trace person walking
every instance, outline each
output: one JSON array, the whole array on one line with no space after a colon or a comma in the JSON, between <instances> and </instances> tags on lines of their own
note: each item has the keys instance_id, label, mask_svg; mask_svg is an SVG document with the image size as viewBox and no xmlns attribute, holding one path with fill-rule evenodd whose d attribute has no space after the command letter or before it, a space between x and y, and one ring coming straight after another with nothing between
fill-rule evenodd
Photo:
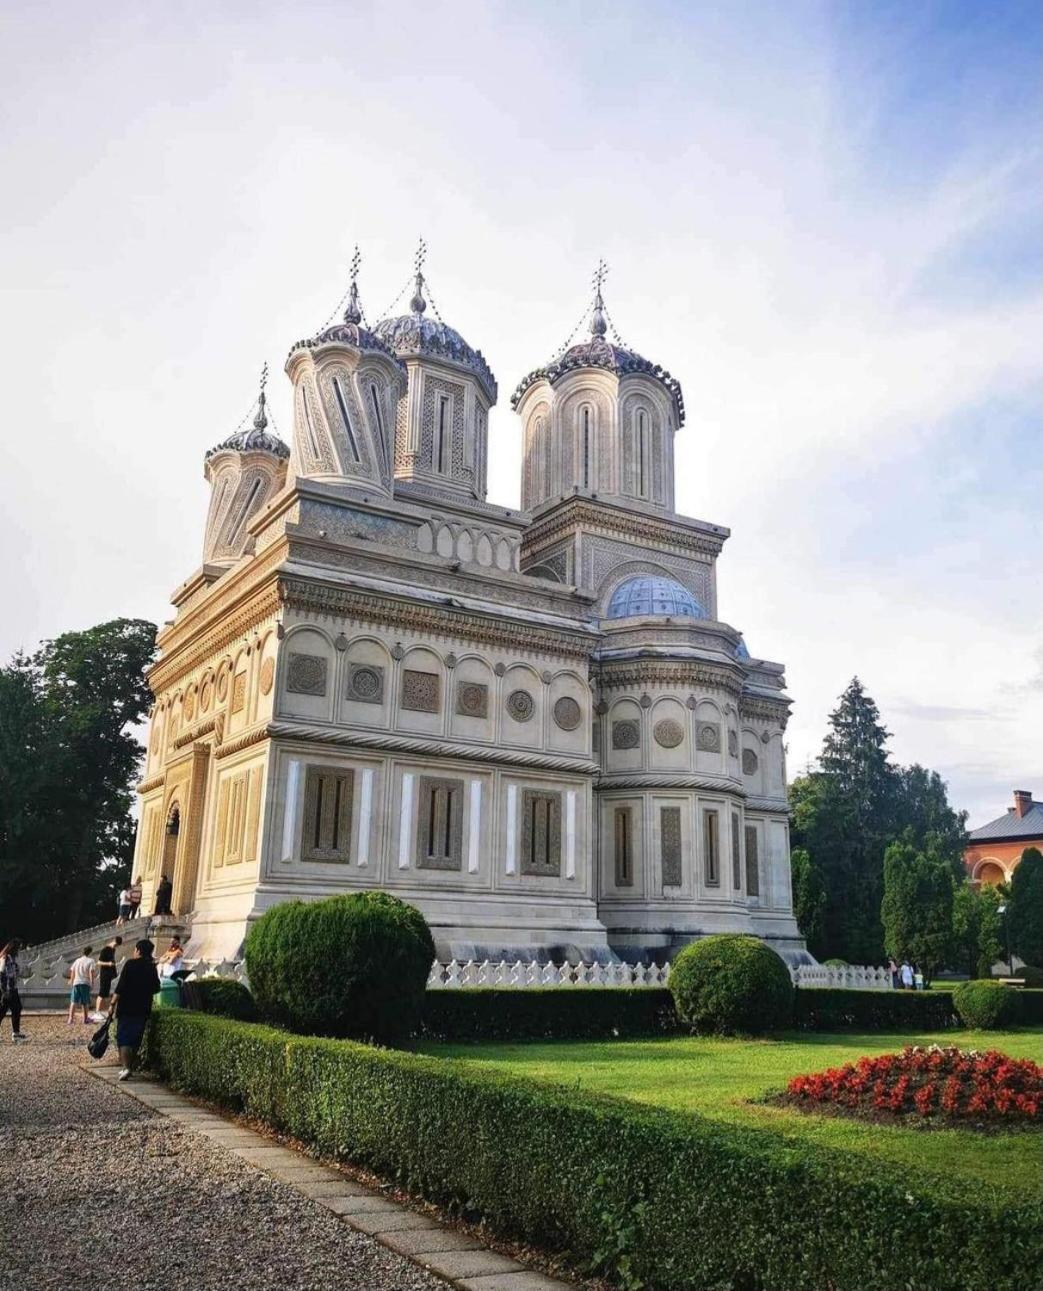
<instances>
[{"instance_id":1,"label":"person walking","mask_svg":"<svg viewBox=\"0 0 1043 1291\"><path fill-rule=\"evenodd\" d=\"M101 1021L108 1011L112 985L116 975L116 951L122 944L122 936L115 936L100 951L98 957L98 989L94 1021Z\"/></svg>"},{"instance_id":2,"label":"person walking","mask_svg":"<svg viewBox=\"0 0 1043 1291\"><path fill-rule=\"evenodd\" d=\"M77 1007L82 1009L82 1019L85 1024L90 1024L89 1010L92 990L97 974L97 963L92 957L92 946L86 946L81 955L71 965L68 974L71 986L67 1024L72 1025Z\"/></svg>"},{"instance_id":3,"label":"person walking","mask_svg":"<svg viewBox=\"0 0 1043 1291\"><path fill-rule=\"evenodd\" d=\"M153 998L160 988L160 981L153 958L154 944L146 938L136 943L133 957L124 962L112 996L110 1015L116 1018L116 1039L121 1065L118 1080L125 1081L132 1075L137 1055L153 1004Z\"/></svg>"},{"instance_id":4,"label":"person walking","mask_svg":"<svg viewBox=\"0 0 1043 1291\"><path fill-rule=\"evenodd\" d=\"M0 1024L4 1017L10 1014L14 1042L27 1041L28 1037L21 1032L20 1025L22 1006L18 986L19 969L18 956L21 947L18 939L13 939L0 949Z\"/></svg>"},{"instance_id":5,"label":"person walking","mask_svg":"<svg viewBox=\"0 0 1043 1291\"><path fill-rule=\"evenodd\" d=\"M129 888L124 888L119 891L117 906L118 904L118 914L116 922L117 926L122 926L130 918L131 904Z\"/></svg>"},{"instance_id":6,"label":"person walking","mask_svg":"<svg viewBox=\"0 0 1043 1291\"><path fill-rule=\"evenodd\" d=\"M134 879L128 891L130 903L130 908L129 919L136 919L139 914L142 897L142 884L140 876L134 877Z\"/></svg>"},{"instance_id":7,"label":"person walking","mask_svg":"<svg viewBox=\"0 0 1043 1291\"><path fill-rule=\"evenodd\" d=\"M899 989L900 985L899 970L899 966L893 957L888 960L888 968L890 975L892 989Z\"/></svg>"},{"instance_id":8,"label":"person walking","mask_svg":"<svg viewBox=\"0 0 1043 1291\"><path fill-rule=\"evenodd\" d=\"M156 890L155 896L154 915L158 916L171 914L172 883L164 873L161 878Z\"/></svg>"},{"instance_id":9,"label":"person walking","mask_svg":"<svg viewBox=\"0 0 1043 1291\"><path fill-rule=\"evenodd\" d=\"M914 985L914 976L912 967L908 961L904 959L900 970L901 984L903 989L913 989Z\"/></svg>"},{"instance_id":10,"label":"person walking","mask_svg":"<svg viewBox=\"0 0 1043 1291\"><path fill-rule=\"evenodd\" d=\"M919 965L913 965L914 977L914 990L921 991L925 989L925 980L924 975Z\"/></svg>"}]
</instances>

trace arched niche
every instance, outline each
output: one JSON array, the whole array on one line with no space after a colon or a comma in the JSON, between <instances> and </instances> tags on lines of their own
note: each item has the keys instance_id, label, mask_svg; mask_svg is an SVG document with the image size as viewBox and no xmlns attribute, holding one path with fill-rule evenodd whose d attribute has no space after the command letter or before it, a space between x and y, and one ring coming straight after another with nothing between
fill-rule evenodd
<instances>
[{"instance_id":1,"label":"arched niche","mask_svg":"<svg viewBox=\"0 0 1043 1291\"><path fill-rule=\"evenodd\" d=\"M441 655L430 646L414 646L407 651L400 662L397 707L394 717L396 726L405 730L430 734L439 734L443 731L447 699L446 669Z\"/></svg>"},{"instance_id":2,"label":"arched niche","mask_svg":"<svg viewBox=\"0 0 1043 1291\"><path fill-rule=\"evenodd\" d=\"M554 675L547 690L547 699L549 715L548 744L553 749L580 755L587 753L591 713L591 692L586 680L575 671L563 670Z\"/></svg>"},{"instance_id":3,"label":"arched niche","mask_svg":"<svg viewBox=\"0 0 1043 1291\"><path fill-rule=\"evenodd\" d=\"M342 675L339 686L338 708L341 720L352 725L384 727L390 725L394 672L393 661L388 648L382 640L372 635L361 635L351 639L343 653Z\"/></svg>"},{"instance_id":4,"label":"arched niche","mask_svg":"<svg viewBox=\"0 0 1043 1291\"><path fill-rule=\"evenodd\" d=\"M514 745L537 747L542 746L544 713L544 685L536 669L526 664L517 663L508 667L501 680L500 728L504 742Z\"/></svg>"},{"instance_id":5,"label":"arched niche","mask_svg":"<svg viewBox=\"0 0 1043 1291\"><path fill-rule=\"evenodd\" d=\"M459 738L492 741L495 735L496 707L496 677L488 661L476 654L467 654L458 658L455 668L449 674L450 731Z\"/></svg>"},{"instance_id":6,"label":"arched niche","mask_svg":"<svg viewBox=\"0 0 1043 1291\"><path fill-rule=\"evenodd\" d=\"M279 712L289 716L318 718L328 721L332 714L336 667L336 653L333 642L325 630L313 625L298 625L289 629L281 643L279 677Z\"/></svg>"},{"instance_id":7,"label":"arched niche","mask_svg":"<svg viewBox=\"0 0 1043 1291\"><path fill-rule=\"evenodd\" d=\"M649 713L649 767L661 770L689 770L692 765L691 717L686 705L677 696L664 696L655 701Z\"/></svg>"}]
</instances>

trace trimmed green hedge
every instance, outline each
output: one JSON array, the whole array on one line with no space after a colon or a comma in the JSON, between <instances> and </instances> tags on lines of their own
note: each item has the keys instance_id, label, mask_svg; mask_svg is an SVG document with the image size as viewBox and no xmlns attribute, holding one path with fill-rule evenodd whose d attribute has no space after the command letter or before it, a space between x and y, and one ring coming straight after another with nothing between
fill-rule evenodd
<instances>
[{"instance_id":1,"label":"trimmed green hedge","mask_svg":"<svg viewBox=\"0 0 1043 1291\"><path fill-rule=\"evenodd\" d=\"M678 1031L678 1024L670 992L665 988L549 987L545 988L473 988L428 990L424 1007L423 1032L430 1037L446 1041L584 1039L646 1036Z\"/></svg>"},{"instance_id":2,"label":"trimmed green hedge","mask_svg":"<svg viewBox=\"0 0 1043 1291\"><path fill-rule=\"evenodd\" d=\"M988 1030L1001 1029L1018 1021L1019 1010L1014 990L990 979L968 980L957 984L952 993L953 1003L960 1018L967 1027Z\"/></svg>"},{"instance_id":3,"label":"trimmed green hedge","mask_svg":"<svg viewBox=\"0 0 1043 1291\"><path fill-rule=\"evenodd\" d=\"M800 988L796 991L795 1010L795 1024L799 1029L826 1032L851 1029L863 1031L936 1031L958 1026L951 991L878 991L824 988Z\"/></svg>"},{"instance_id":4,"label":"trimmed green hedge","mask_svg":"<svg viewBox=\"0 0 1043 1291\"><path fill-rule=\"evenodd\" d=\"M650 1291L691 1291L705 1287L811 1291L1020 1291L1032 1284L1043 1257L1043 1208L1030 1202L996 1204L981 1188L789 1138L530 1081L458 1063L341 1041L310 1038L183 1010L154 1013L147 1039L146 1060L161 1078L186 1091L256 1117L328 1154L362 1163L416 1193L485 1222L503 1234L564 1251L611 1274L625 1268Z\"/></svg>"},{"instance_id":5,"label":"trimmed green hedge","mask_svg":"<svg viewBox=\"0 0 1043 1291\"><path fill-rule=\"evenodd\" d=\"M775 951L756 936L723 933L703 937L685 946L677 955L671 968L669 986L679 1019L697 1032L724 1034L757 1034L786 1028L792 1024L794 990L786 964Z\"/></svg>"}]
</instances>

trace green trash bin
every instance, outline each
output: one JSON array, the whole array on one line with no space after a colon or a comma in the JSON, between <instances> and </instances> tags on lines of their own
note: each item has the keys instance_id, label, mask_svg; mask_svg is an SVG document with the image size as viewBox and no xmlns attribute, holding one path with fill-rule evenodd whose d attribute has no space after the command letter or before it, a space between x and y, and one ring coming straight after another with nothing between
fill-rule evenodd
<instances>
[{"instance_id":1,"label":"green trash bin","mask_svg":"<svg viewBox=\"0 0 1043 1291\"><path fill-rule=\"evenodd\" d=\"M181 1008L182 1004L180 982L165 977L161 982L158 1003L158 1007L169 1008Z\"/></svg>"}]
</instances>

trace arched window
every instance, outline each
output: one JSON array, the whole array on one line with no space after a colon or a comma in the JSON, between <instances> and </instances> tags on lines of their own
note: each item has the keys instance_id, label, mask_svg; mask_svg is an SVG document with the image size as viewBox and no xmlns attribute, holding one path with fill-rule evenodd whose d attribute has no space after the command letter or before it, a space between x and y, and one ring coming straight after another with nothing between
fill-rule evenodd
<instances>
[{"instance_id":1,"label":"arched window","mask_svg":"<svg viewBox=\"0 0 1043 1291\"><path fill-rule=\"evenodd\" d=\"M451 445L450 400L447 395L440 395L438 401L435 438L434 463L434 469L441 474L447 473L450 465Z\"/></svg>"},{"instance_id":2,"label":"arched window","mask_svg":"<svg viewBox=\"0 0 1043 1291\"><path fill-rule=\"evenodd\" d=\"M637 490L639 497L646 497L649 472L648 451L649 437L646 411L640 409L637 414L636 457L636 468Z\"/></svg>"},{"instance_id":3,"label":"arched window","mask_svg":"<svg viewBox=\"0 0 1043 1291\"><path fill-rule=\"evenodd\" d=\"M580 444L580 479L582 487L586 489L590 489L593 472L593 424L592 411L589 405L584 405L581 411Z\"/></svg>"},{"instance_id":4,"label":"arched window","mask_svg":"<svg viewBox=\"0 0 1043 1291\"><path fill-rule=\"evenodd\" d=\"M546 495L547 489L547 468L545 438L545 425L543 417L538 417L535 422L532 439L532 478L534 499L538 501L543 499Z\"/></svg>"},{"instance_id":5,"label":"arched window","mask_svg":"<svg viewBox=\"0 0 1043 1291\"><path fill-rule=\"evenodd\" d=\"M311 407L306 386L302 385L301 390L302 411L301 418L306 430L312 458L316 461L320 460L321 456L316 430L314 425Z\"/></svg>"},{"instance_id":6,"label":"arched window","mask_svg":"<svg viewBox=\"0 0 1043 1291\"><path fill-rule=\"evenodd\" d=\"M387 469L390 471L391 465L391 449L385 431L382 411L376 384L371 382L370 387L371 399L375 417L379 441Z\"/></svg>"}]
</instances>

